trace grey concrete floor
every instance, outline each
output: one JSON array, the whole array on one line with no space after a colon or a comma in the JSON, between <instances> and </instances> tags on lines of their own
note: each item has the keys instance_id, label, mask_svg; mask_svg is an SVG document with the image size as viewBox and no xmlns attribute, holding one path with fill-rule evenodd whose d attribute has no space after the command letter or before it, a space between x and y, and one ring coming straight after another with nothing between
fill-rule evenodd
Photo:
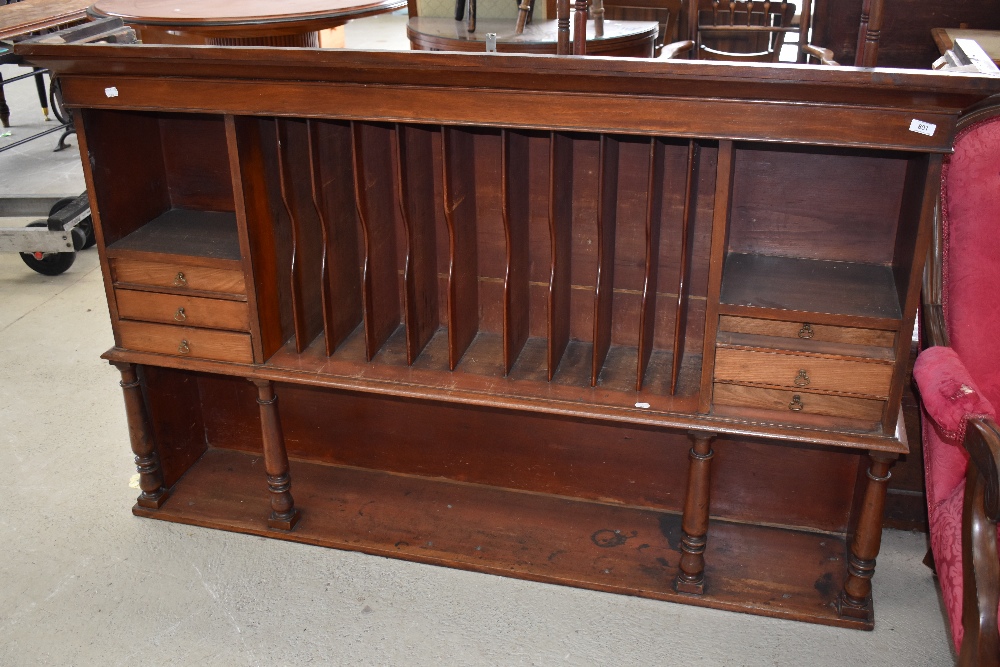
<instances>
[{"instance_id":1,"label":"grey concrete floor","mask_svg":"<svg viewBox=\"0 0 1000 667\"><path fill-rule=\"evenodd\" d=\"M921 562L926 547L923 535L886 530L874 582L876 631L852 631L515 580L136 518L129 511L137 494L117 372L98 357L113 342L96 251L88 249L68 272L55 278L34 274L14 255L0 255L0 519L0 666L67 665L699 665L948 665L954 661L934 579ZM84 188L76 150L53 154L54 137L0 155L0 195L76 194ZM30 81L10 86L16 136L41 123ZM385 27L391 40L402 25L394 16L376 19L372 36Z\"/></svg>"}]
</instances>

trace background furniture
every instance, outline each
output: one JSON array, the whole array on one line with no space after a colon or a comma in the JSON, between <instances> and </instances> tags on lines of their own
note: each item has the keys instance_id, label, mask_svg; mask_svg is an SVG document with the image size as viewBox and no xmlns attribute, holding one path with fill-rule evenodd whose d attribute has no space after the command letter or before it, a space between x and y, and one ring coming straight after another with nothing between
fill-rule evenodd
<instances>
[{"instance_id":1,"label":"background furniture","mask_svg":"<svg viewBox=\"0 0 1000 667\"><path fill-rule=\"evenodd\" d=\"M996 0L895 0L884 4L878 63L882 67L894 67L927 69L940 53L930 33L933 28L946 27L993 30L1000 29L1000 2ZM836 60L842 63L854 63L857 52L857 38L863 3L853 0L816 0L813 25L812 42L832 50Z\"/></svg>"},{"instance_id":2,"label":"background furniture","mask_svg":"<svg viewBox=\"0 0 1000 667\"><path fill-rule=\"evenodd\" d=\"M943 172L940 227L924 293L925 330L931 346L920 354L914 371L925 410L923 436L926 467L931 550L961 665L995 665L1000 663L1000 639L997 616L1000 569L997 554L997 519L1000 514L1000 432L995 421L1000 403L1000 359L996 345L996 332L1000 326L1000 269L995 194L1000 183L996 146L1000 145L1000 115L995 108L987 108L967 116Z\"/></svg>"},{"instance_id":3,"label":"background furniture","mask_svg":"<svg viewBox=\"0 0 1000 667\"><path fill-rule=\"evenodd\" d=\"M739 60L751 62L778 62L786 32L797 31L792 25L796 10L795 4L784 2L745 1L728 0L724 3L717 0L699 0L694 39L694 58L712 60Z\"/></svg>"},{"instance_id":4,"label":"background furniture","mask_svg":"<svg viewBox=\"0 0 1000 667\"><path fill-rule=\"evenodd\" d=\"M1000 64L1000 30L977 30L950 28L935 28L930 31L934 41L942 55L947 51L953 48L955 39L970 39L977 42L995 63Z\"/></svg>"},{"instance_id":5,"label":"background furniture","mask_svg":"<svg viewBox=\"0 0 1000 667\"><path fill-rule=\"evenodd\" d=\"M25 57L63 71L66 100L76 108L116 341L106 357L119 367L142 489L135 514L532 579L849 627L872 627L871 585L890 465L907 447L899 410L940 165L960 110L1000 90L1000 81L926 73L885 76L877 72L493 55L274 50L249 79L244 63L261 50L38 45L25 46Z\"/></svg>"},{"instance_id":6,"label":"background furniture","mask_svg":"<svg viewBox=\"0 0 1000 667\"><path fill-rule=\"evenodd\" d=\"M338 27L351 19L394 11L405 6L405 0L296 0L290 12L287 4L268 0L241 0L222 3L208 3L195 0L99 0L88 9L88 14L95 18L119 17L134 28L143 42L155 43L219 44L224 45L319 46L318 31Z\"/></svg>"},{"instance_id":7,"label":"background furniture","mask_svg":"<svg viewBox=\"0 0 1000 667\"><path fill-rule=\"evenodd\" d=\"M449 18L414 17L409 20L406 33L414 50L455 51L486 51L486 34L494 32L497 36L497 50L503 52L555 54L557 50L557 21L535 20L528 24L521 35L514 35L515 20L478 20L477 31L469 33L466 29L465 23ZM587 55L652 58L654 55L659 27L654 21L610 21L605 21L604 35L598 38L595 34L593 22L588 22Z\"/></svg>"}]
</instances>

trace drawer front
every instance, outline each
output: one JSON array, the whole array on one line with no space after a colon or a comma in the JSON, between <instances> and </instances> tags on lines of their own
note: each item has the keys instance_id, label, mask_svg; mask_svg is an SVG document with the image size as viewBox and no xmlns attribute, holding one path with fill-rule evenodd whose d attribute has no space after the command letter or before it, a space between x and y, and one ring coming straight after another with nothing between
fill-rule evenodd
<instances>
[{"instance_id":1,"label":"drawer front","mask_svg":"<svg viewBox=\"0 0 1000 667\"><path fill-rule=\"evenodd\" d=\"M895 332L891 331L814 324L806 322L795 322L724 315L720 316L719 329L728 332L788 338L798 338L815 341L892 348L895 344Z\"/></svg>"},{"instance_id":2,"label":"drawer front","mask_svg":"<svg viewBox=\"0 0 1000 667\"><path fill-rule=\"evenodd\" d=\"M882 419L885 402L878 400L828 395L727 384L715 384L713 399L715 404L759 409L780 412L856 419L874 423Z\"/></svg>"},{"instance_id":3,"label":"drawer front","mask_svg":"<svg viewBox=\"0 0 1000 667\"><path fill-rule=\"evenodd\" d=\"M181 326L202 327L243 331L249 331L249 308L247 302L204 298L186 295L168 294L118 289L115 293L119 316L124 319L148 321Z\"/></svg>"},{"instance_id":4,"label":"drawer front","mask_svg":"<svg viewBox=\"0 0 1000 667\"><path fill-rule=\"evenodd\" d=\"M128 258L116 258L111 261L115 284L129 284L185 290L225 293L240 295L247 294L242 270L197 266L180 263L147 261Z\"/></svg>"},{"instance_id":5,"label":"drawer front","mask_svg":"<svg viewBox=\"0 0 1000 667\"><path fill-rule=\"evenodd\" d=\"M807 390L824 390L884 397L888 396L893 370L893 365L797 355L772 353L747 350L719 348L716 353L715 380L728 382L764 384Z\"/></svg>"},{"instance_id":6,"label":"drawer front","mask_svg":"<svg viewBox=\"0 0 1000 667\"><path fill-rule=\"evenodd\" d=\"M179 356L240 363L253 363L250 334L176 326L126 321L120 321L118 327L123 347L134 350Z\"/></svg>"}]
</instances>

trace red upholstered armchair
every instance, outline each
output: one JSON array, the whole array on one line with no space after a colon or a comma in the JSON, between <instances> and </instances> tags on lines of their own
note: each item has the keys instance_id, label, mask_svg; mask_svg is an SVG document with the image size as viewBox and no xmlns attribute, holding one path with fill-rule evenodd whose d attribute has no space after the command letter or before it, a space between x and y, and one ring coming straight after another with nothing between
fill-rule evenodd
<instances>
[{"instance_id":1,"label":"red upholstered armchair","mask_svg":"<svg viewBox=\"0 0 1000 667\"><path fill-rule=\"evenodd\" d=\"M941 215L924 287L924 327L930 346L919 355L914 369L923 407L923 437L931 548L961 665L1000 665L1000 635L998 631L998 592L1000 588L1000 565L997 553L997 519L1000 515L1000 431L995 420L1000 402L1000 109L993 108L972 113L961 122L953 156L946 160L942 176Z\"/></svg>"}]
</instances>

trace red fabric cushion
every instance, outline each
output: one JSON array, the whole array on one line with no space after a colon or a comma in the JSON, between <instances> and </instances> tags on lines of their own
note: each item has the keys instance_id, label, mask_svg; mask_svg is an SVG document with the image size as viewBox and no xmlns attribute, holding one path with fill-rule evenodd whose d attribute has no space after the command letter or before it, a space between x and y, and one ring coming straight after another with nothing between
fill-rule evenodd
<instances>
[{"instance_id":1,"label":"red fabric cushion","mask_svg":"<svg viewBox=\"0 0 1000 667\"><path fill-rule=\"evenodd\" d=\"M945 321L952 348L930 348L921 352L914 370L924 407L923 439L931 546L956 649L960 648L964 632L961 623L962 591L961 522L968 457L961 443L969 415L995 415L993 406L1000 405L1000 353L997 349L1000 327L1000 124L1000 116L969 127L956 136L955 152L945 163L942 176L943 298Z\"/></svg>"},{"instance_id":2,"label":"red fabric cushion","mask_svg":"<svg viewBox=\"0 0 1000 667\"><path fill-rule=\"evenodd\" d=\"M986 398L994 405L1000 405L1000 353L997 348L1000 341L1000 118L993 118L965 129L956 138L954 154L945 163L942 179L942 225L944 245L943 303L950 342Z\"/></svg>"}]
</instances>

